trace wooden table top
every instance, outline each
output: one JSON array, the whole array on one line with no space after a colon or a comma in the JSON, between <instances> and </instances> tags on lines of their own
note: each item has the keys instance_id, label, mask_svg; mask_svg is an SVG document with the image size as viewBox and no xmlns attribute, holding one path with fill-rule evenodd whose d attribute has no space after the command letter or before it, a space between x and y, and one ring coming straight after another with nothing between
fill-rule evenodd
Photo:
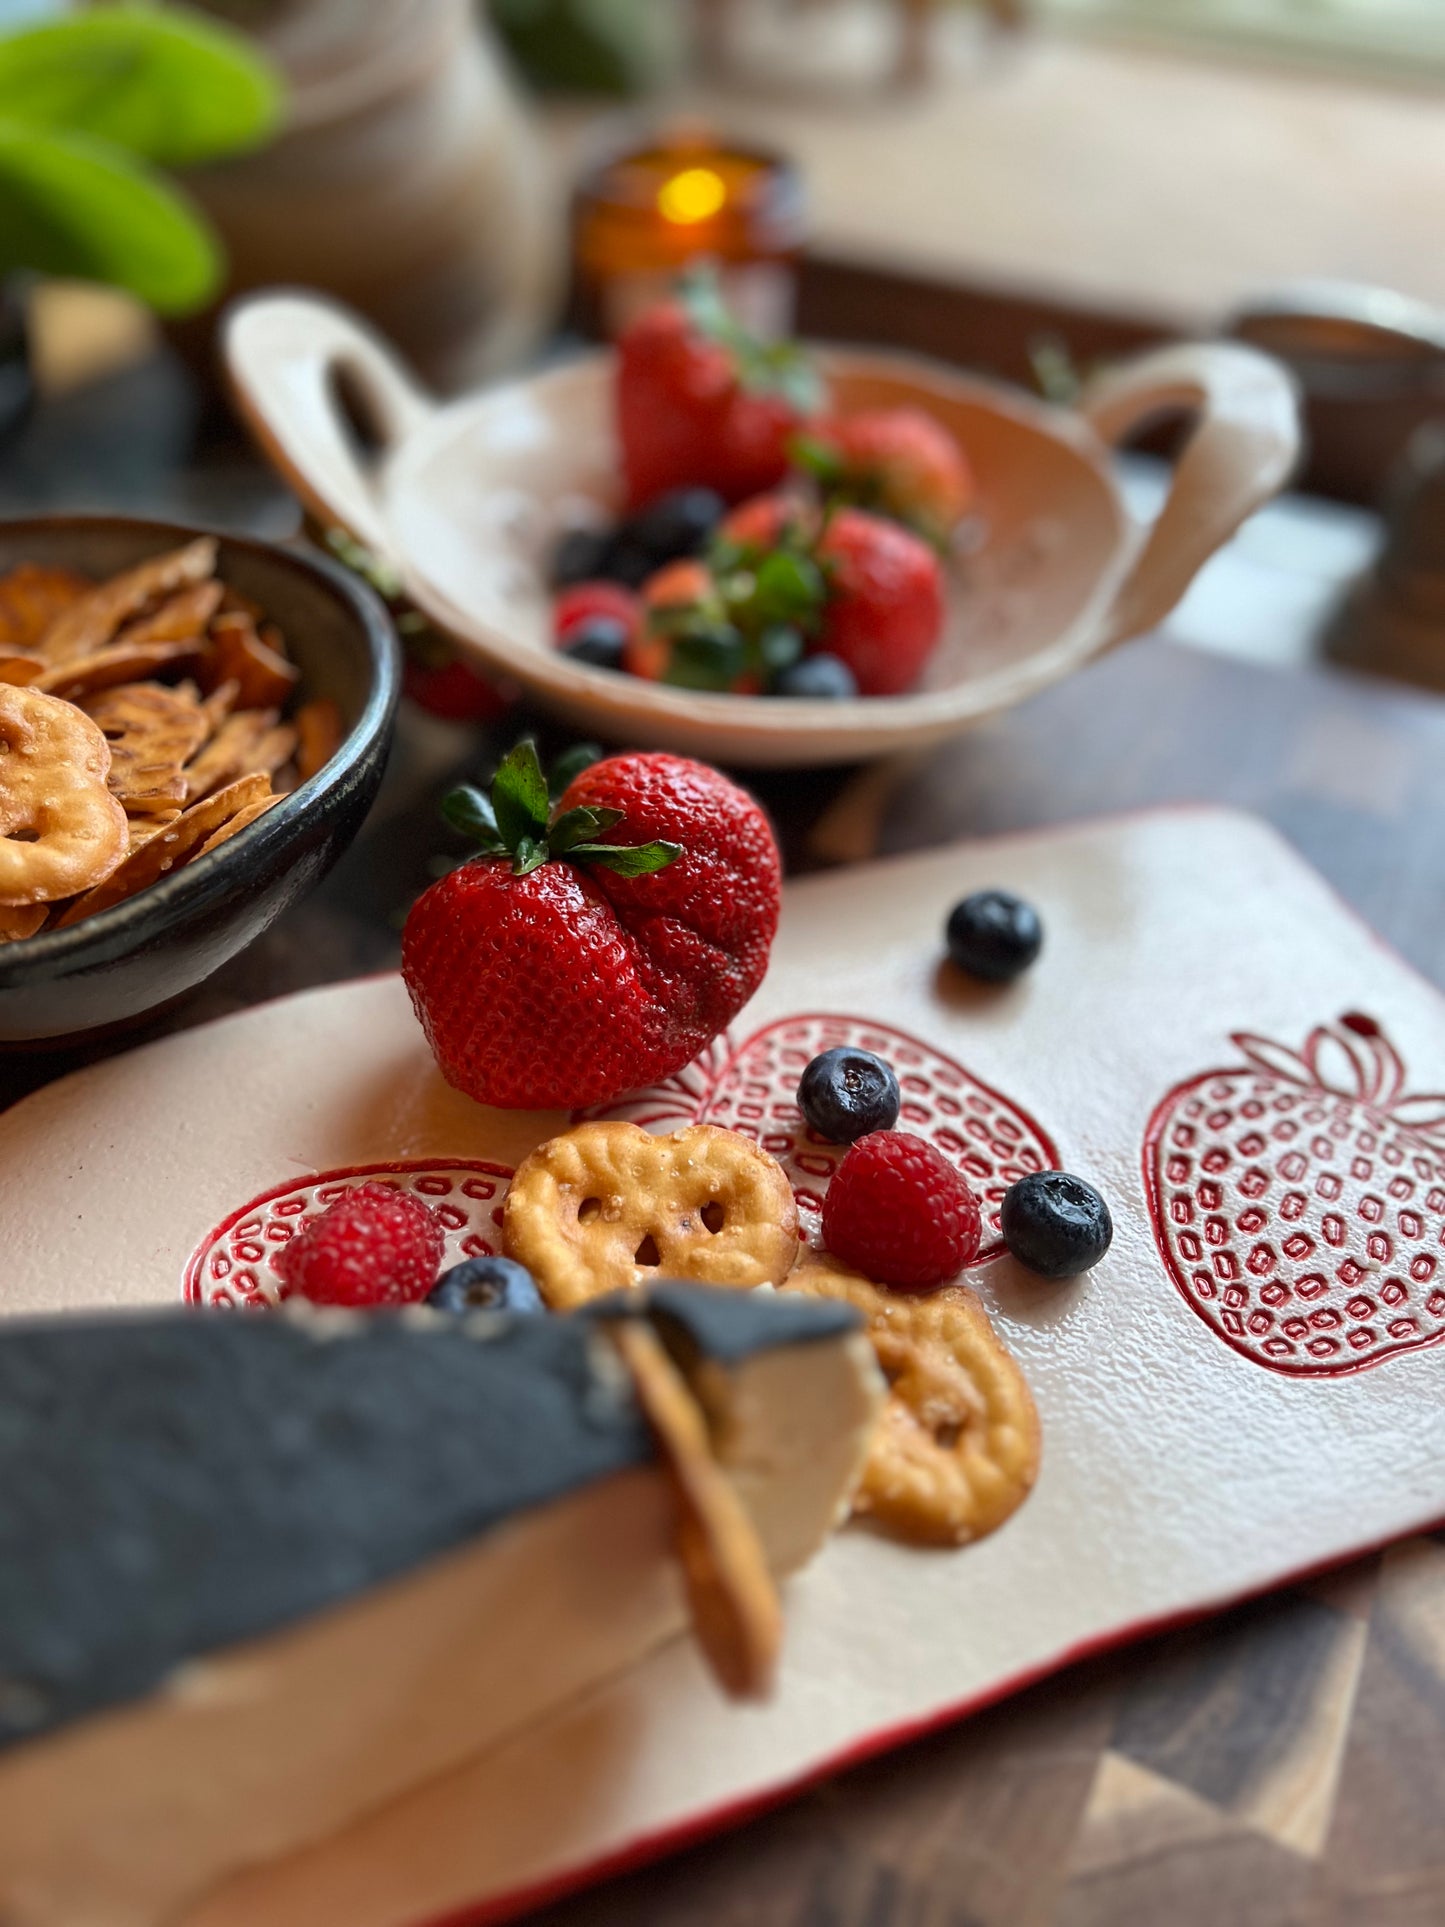
<instances>
[{"instance_id":1,"label":"wooden table top","mask_svg":"<svg viewBox=\"0 0 1445 1927\"><path fill-rule=\"evenodd\" d=\"M548 1927L956 1927L1216 1927L1360 1927L1437 1927L1445 1918L1445 1531L1179 1632L1079 1666L948 1731L830 1780L745 1828L543 1912ZM756 785L777 819L790 867L1200 798L1256 811L1272 821L1409 961L1445 988L1445 702L1323 672L1277 673L1157 641L1144 641L912 766L772 777ZM382 798L357 844L323 886L146 1037L302 987L394 966L402 919L444 840L435 807L446 787L487 767L518 727L486 736L405 710ZM97 1054L93 1050L0 1057L0 1106Z\"/></svg>"}]
</instances>

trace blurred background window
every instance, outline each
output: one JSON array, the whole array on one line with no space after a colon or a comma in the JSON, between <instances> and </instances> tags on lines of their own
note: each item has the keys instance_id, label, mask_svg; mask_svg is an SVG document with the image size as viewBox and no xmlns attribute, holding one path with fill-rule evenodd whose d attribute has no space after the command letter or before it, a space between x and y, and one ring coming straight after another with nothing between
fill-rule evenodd
<instances>
[{"instance_id":1,"label":"blurred background window","mask_svg":"<svg viewBox=\"0 0 1445 1927\"><path fill-rule=\"evenodd\" d=\"M1445 4L1440 0L1033 0L1029 11L1038 19L1073 28L1132 39L1192 43L1202 49L1271 56L1437 81L1445 72Z\"/></svg>"}]
</instances>

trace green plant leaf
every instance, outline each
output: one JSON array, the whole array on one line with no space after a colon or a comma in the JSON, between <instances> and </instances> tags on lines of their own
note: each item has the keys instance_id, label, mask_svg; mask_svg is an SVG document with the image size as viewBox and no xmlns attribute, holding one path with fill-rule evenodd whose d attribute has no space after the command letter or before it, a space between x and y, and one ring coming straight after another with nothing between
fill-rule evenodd
<instances>
[{"instance_id":1,"label":"green plant leaf","mask_svg":"<svg viewBox=\"0 0 1445 1927\"><path fill-rule=\"evenodd\" d=\"M508 847L518 851L524 839L545 839L550 806L550 801L535 742L525 737L511 750L498 769L492 785L491 798L498 830Z\"/></svg>"},{"instance_id":2,"label":"green plant leaf","mask_svg":"<svg viewBox=\"0 0 1445 1927\"><path fill-rule=\"evenodd\" d=\"M488 851L500 851L503 847L491 801L483 792L472 786L462 786L452 791L444 798L441 808L444 819L455 829L478 842Z\"/></svg>"},{"instance_id":3,"label":"green plant leaf","mask_svg":"<svg viewBox=\"0 0 1445 1927\"><path fill-rule=\"evenodd\" d=\"M637 846L579 845L568 854L574 859L594 863L624 877L635 877L655 872L666 867L682 854L682 846L661 840Z\"/></svg>"},{"instance_id":4,"label":"green plant leaf","mask_svg":"<svg viewBox=\"0 0 1445 1927\"><path fill-rule=\"evenodd\" d=\"M111 284L127 291L163 314L184 314L204 305L219 288L223 260L207 224L181 192L152 174L130 156L80 135L47 132L0 118L0 274L19 268Z\"/></svg>"},{"instance_id":5,"label":"green plant leaf","mask_svg":"<svg viewBox=\"0 0 1445 1927\"><path fill-rule=\"evenodd\" d=\"M347 531L337 526L326 530L324 539L327 547L344 565L359 575L389 601L399 599L403 587L400 575L391 562L359 542Z\"/></svg>"},{"instance_id":6,"label":"green plant leaf","mask_svg":"<svg viewBox=\"0 0 1445 1927\"><path fill-rule=\"evenodd\" d=\"M0 115L38 129L83 134L165 166L190 166L244 150L264 140L279 124L282 95L276 72L242 35L182 9L132 5L98 8L0 37Z\"/></svg>"}]
</instances>

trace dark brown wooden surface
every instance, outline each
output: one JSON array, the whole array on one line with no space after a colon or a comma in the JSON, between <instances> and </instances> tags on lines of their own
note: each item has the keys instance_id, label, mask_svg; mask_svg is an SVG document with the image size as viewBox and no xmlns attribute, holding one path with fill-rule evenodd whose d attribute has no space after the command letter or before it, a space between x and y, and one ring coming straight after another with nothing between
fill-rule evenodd
<instances>
[{"instance_id":1,"label":"dark brown wooden surface","mask_svg":"<svg viewBox=\"0 0 1445 1927\"><path fill-rule=\"evenodd\" d=\"M1445 1533L1186 1630L1080 1666L956 1728L835 1778L743 1829L545 1911L555 1927L1139 1927L1439 1927L1445 1920ZM775 777L760 783L795 871L841 851L895 850L1153 805L1206 798L1255 810L1271 820L1414 965L1445 987L1445 702L1341 676L1273 673L1149 640L909 768ZM393 966L401 920L446 838L434 806L453 779L483 770L518 727L481 734L404 712L384 795L362 838L327 883L181 1009L136 1034L147 1037L307 985ZM226 469L220 496L166 483L177 511L255 521L275 503ZM0 1104L96 1055L94 1050L0 1057Z\"/></svg>"}]
</instances>

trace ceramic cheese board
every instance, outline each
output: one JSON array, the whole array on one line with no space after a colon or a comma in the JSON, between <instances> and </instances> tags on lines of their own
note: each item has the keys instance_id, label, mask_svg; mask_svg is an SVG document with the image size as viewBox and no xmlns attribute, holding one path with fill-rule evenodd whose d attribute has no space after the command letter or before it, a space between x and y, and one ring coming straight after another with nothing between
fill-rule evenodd
<instances>
[{"instance_id":1,"label":"ceramic cheese board","mask_svg":"<svg viewBox=\"0 0 1445 1927\"><path fill-rule=\"evenodd\" d=\"M932 851L791 884L766 980L731 1028L693 1066L608 1111L661 1133L704 1122L740 1129L778 1157L796 1190L802 1234L812 1240L837 1157L802 1133L793 1100L799 1071L822 1047L846 1041L888 1056L903 1086L902 1128L925 1137L966 1172L984 1207L984 1243L968 1277L1032 1387L1044 1438L1038 1485L1013 1519L977 1545L926 1551L850 1525L786 1588L787 1638L775 1697L744 1709L722 1700L693 1647L679 1639L445 1774L193 1899L187 1927L496 1920L734 1821L815 1778L991 1702L1084 1654L1209 1611L1445 1518L1445 1475L1436 1444L1445 1367L1445 1002L1381 945L1270 829L1233 812L1185 809ZM0 1209L7 1264L0 1309L10 1316L186 1304L247 1318L277 1295L274 1254L346 1187L380 1174L430 1203L445 1227L449 1259L496 1250L510 1172L568 1117L484 1109L444 1085L396 976L304 993L112 1059L43 1090L0 1119L0 1156L13 1174ZM1105 1260L1077 1280L1049 1283L1018 1266L997 1236L1002 1191L1019 1176L1058 1165L1084 1175L1106 1195L1116 1234ZM942 920L959 896L996 884L1035 904L1047 932L1040 962L1007 988L971 984L943 959Z\"/></svg>"}]
</instances>

